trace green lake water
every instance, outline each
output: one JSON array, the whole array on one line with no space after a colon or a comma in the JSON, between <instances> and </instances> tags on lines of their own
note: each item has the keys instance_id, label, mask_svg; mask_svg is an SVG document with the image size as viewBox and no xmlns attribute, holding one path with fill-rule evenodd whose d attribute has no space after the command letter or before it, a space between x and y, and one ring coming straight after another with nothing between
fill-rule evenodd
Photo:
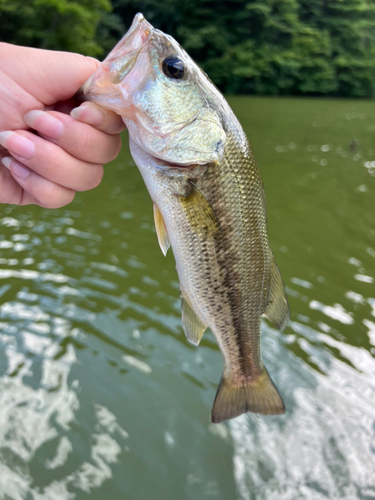
<instances>
[{"instance_id":1,"label":"green lake water","mask_svg":"<svg viewBox=\"0 0 375 500\"><path fill-rule=\"evenodd\" d=\"M0 500L128 499L133 500L266 500L375 499L375 101L256 98L230 98L230 102L253 144L266 189L271 246L287 286L292 318L282 335L264 321L262 328L263 359L287 406L284 416L260 417L248 414L218 426L210 425L209 415L224 361L211 333L207 331L198 349L187 342L181 327L178 283L171 251L165 259L158 246L153 222L152 203L128 151L126 133L121 157L106 167L104 182L94 191L78 195L70 206L54 211L33 207L0 207Z\"/></svg>"}]
</instances>

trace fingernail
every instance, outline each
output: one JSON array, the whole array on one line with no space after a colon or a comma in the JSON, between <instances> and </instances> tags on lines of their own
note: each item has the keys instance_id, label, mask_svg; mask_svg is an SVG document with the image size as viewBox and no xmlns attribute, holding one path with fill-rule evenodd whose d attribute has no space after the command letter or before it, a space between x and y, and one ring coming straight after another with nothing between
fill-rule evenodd
<instances>
[{"instance_id":1,"label":"fingernail","mask_svg":"<svg viewBox=\"0 0 375 500\"><path fill-rule=\"evenodd\" d=\"M88 103L84 103L79 107L73 109L70 114L75 119L93 126L98 126L102 124L104 120L104 115L98 108L94 107Z\"/></svg>"},{"instance_id":2,"label":"fingernail","mask_svg":"<svg viewBox=\"0 0 375 500\"><path fill-rule=\"evenodd\" d=\"M12 175L14 175L19 178L23 180L27 178L30 175L31 171L30 169L10 157L4 157L2 160L3 165L8 169L11 171ZM11 169L10 167L11 164Z\"/></svg>"},{"instance_id":3,"label":"fingernail","mask_svg":"<svg viewBox=\"0 0 375 500\"><path fill-rule=\"evenodd\" d=\"M36 130L46 136L52 139L58 139L62 134L64 130L64 124L57 118L52 115L41 110L33 110L28 112L24 116L24 120L27 125L32 128Z\"/></svg>"},{"instance_id":4,"label":"fingernail","mask_svg":"<svg viewBox=\"0 0 375 500\"><path fill-rule=\"evenodd\" d=\"M5 157L1 160L3 164L8 170L10 167L10 163L11 163L13 159L10 157Z\"/></svg>"},{"instance_id":5,"label":"fingernail","mask_svg":"<svg viewBox=\"0 0 375 500\"><path fill-rule=\"evenodd\" d=\"M14 132L10 131L4 131L0 133L0 145L6 148L5 143L10 136L14 135Z\"/></svg>"},{"instance_id":6,"label":"fingernail","mask_svg":"<svg viewBox=\"0 0 375 500\"><path fill-rule=\"evenodd\" d=\"M28 159L32 158L35 152L35 146L33 142L27 138L17 133L10 131L5 131L0 133L0 145L6 148L10 152L19 156L23 158Z\"/></svg>"}]
</instances>

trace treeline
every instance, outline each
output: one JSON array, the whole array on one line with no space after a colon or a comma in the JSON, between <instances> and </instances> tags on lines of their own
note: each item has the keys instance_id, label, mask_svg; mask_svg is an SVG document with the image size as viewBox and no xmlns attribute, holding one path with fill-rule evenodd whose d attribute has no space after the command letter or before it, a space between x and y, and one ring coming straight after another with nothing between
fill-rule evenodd
<instances>
[{"instance_id":1,"label":"treeline","mask_svg":"<svg viewBox=\"0 0 375 500\"><path fill-rule=\"evenodd\" d=\"M221 90L228 93L287 95L288 94L374 97L375 93L375 0L223 0L219 2L210 0L75 0L0 0L0 39L8 42L53 49L76 51L102 58L123 34L137 12L142 12L153 25L174 36L207 73Z\"/></svg>"}]
</instances>

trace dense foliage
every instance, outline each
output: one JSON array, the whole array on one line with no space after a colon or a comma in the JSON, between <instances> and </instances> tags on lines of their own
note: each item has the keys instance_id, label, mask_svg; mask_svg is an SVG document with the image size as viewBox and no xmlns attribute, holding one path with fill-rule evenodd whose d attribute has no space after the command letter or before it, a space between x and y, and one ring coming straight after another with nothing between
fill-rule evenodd
<instances>
[{"instance_id":1,"label":"dense foliage","mask_svg":"<svg viewBox=\"0 0 375 500\"><path fill-rule=\"evenodd\" d=\"M141 11L153 25L174 36L210 76L223 91L234 93L335 95L348 96L373 96L375 92L375 0L223 0L219 2L210 0L112 0L113 11L108 13L108 0L0 0L0 36L3 40L46 47L74 50L93 55L99 55L101 46L106 52L129 26L135 13Z\"/></svg>"},{"instance_id":2,"label":"dense foliage","mask_svg":"<svg viewBox=\"0 0 375 500\"><path fill-rule=\"evenodd\" d=\"M80 52L87 55L98 56L103 55L104 49L96 38L96 33L99 23L111 10L110 0L0 0L0 41L42 48Z\"/></svg>"}]
</instances>

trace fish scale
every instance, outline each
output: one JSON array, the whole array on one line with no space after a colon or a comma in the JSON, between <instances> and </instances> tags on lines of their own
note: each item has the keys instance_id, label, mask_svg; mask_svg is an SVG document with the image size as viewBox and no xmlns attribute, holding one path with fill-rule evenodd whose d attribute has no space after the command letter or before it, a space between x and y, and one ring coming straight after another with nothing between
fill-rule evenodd
<instances>
[{"instance_id":1,"label":"fish scale","mask_svg":"<svg viewBox=\"0 0 375 500\"><path fill-rule=\"evenodd\" d=\"M211 419L217 423L249 411L262 414L279 414L285 411L283 402L262 361L260 351L261 315L266 315L281 331L289 319L289 310L283 282L269 245L264 188L252 149L240 124L222 95L173 38L155 29L139 13L129 31L82 89L85 98L115 111L121 115L128 128L131 154L141 173L154 205L155 224L160 245L164 255L171 245L175 258L182 302L182 324L188 340L198 346L206 327L212 330L224 357L224 369L214 402Z\"/></svg>"},{"instance_id":2,"label":"fish scale","mask_svg":"<svg viewBox=\"0 0 375 500\"><path fill-rule=\"evenodd\" d=\"M263 257L269 252L267 235L265 229L266 223L262 197L260 193L262 186L259 173L251 151L247 147L244 155L238 155L238 138L227 131L227 140L223 163L216 168L212 167L200 186L201 190L211 204L218 219L222 236L218 252L223 262L230 262L231 266L225 265L227 280L223 285L226 289L226 293L231 303L231 316L235 322L230 332L223 324L218 332L213 330L216 337L233 336L237 339L236 344L243 353L223 351L227 366L241 366L242 370L234 375L244 378L253 377L261 372L260 357L260 315L262 311L262 297L264 288L260 282L259 275L263 270L264 280L269 281L270 267L263 264L269 259Z\"/></svg>"}]
</instances>

